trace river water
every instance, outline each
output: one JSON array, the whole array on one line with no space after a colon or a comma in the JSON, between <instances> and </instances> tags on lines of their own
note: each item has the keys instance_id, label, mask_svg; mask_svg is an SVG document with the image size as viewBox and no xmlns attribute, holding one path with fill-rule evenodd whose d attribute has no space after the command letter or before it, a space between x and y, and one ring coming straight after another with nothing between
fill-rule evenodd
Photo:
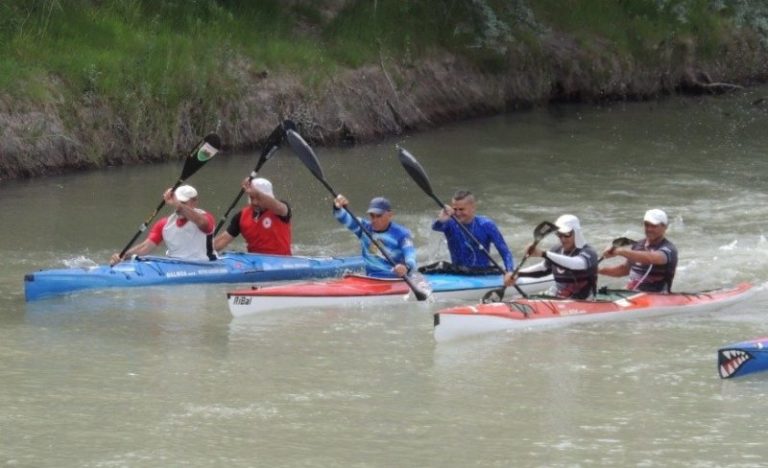
<instances>
[{"instance_id":1,"label":"river water","mask_svg":"<svg viewBox=\"0 0 768 468\"><path fill-rule=\"evenodd\" d=\"M179 162L5 183L0 188L0 415L0 464L11 466L622 466L768 466L764 416L768 411L768 374L723 381L716 372L716 349L722 345L768 334L768 295L761 288L751 301L724 310L692 315L497 334L457 343L434 343L430 307L407 305L341 309L297 309L232 320L226 305L226 285L101 291L25 304L22 283L24 272L90 261L101 263L125 244L180 172ZM457 187L473 189L480 201L480 211L496 219L518 259L536 224L568 212L580 217L589 242L601 248L617 236L641 237L642 214L649 207L662 207L671 217L668 235L679 247L681 256L675 289L694 291L749 281L762 285L768 275L766 160L768 108L759 99L768 94L764 86L726 97L671 98L656 102L558 106L462 123L369 146L317 150L329 183L352 200L351 209L362 214L370 196L387 195L395 206L398 220L413 229L421 262L447 257L440 237L428 229L436 208L398 164L393 144L404 144L425 166L437 194L446 201ZM354 254L357 243L330 216L330 196L288 150L283 150L261 170L293 206L296 253L316 255ZM257 160L257 154L220 155L189 180L201 192L201 206L220 216Z\"/></svg>"}]
</instances>

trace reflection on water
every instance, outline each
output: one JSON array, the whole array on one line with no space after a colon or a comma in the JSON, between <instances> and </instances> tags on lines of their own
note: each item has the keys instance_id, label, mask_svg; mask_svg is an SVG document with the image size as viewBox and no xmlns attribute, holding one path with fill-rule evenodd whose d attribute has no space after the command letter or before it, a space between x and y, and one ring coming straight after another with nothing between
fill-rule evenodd
<instances>
[{"instance_id":1,"label":"reflection on water","mask_svg":"<svg viewBox=\"0 0 768 468\"><path fill-rule=\"evenodd\" d=\"M721 382L716 371L716 349L725 344L768 334L768 296L762 290L749 301L726 310L677 317L598 323L494 335L438 347L431 335L433 305L402 304L387 306L291 309L232 320L225 300L227 285L180 286L88 292L24 304L22 282L24 273L74 260L102 262L121 248L179 173L178 163L5 183L0 189L0 210L10 222L0 223L0 381L0 425L4 427L0 461L21 466L228 465L516 466L639 465L759 466L766 458L759 415L767 411L768 374ZM413 230L422 263L447 257L444 241L429 228L437 209L398 164L393 143L400 143L420 159L439 198L447 200L456 189L469 188L478 196L480 212L495 218L518 259L536 224L568 212L580 216L588 241L599 249L618 236L642 237L641 214L649 207L665 208L672 220L668 233L682 253L675 285L678 290L709 289L742 281L765 282L768 274L765 220L768 215L765 109L750 104L767 91L760 87L739 95L600 106L560 106L458 124L432 132L350 149L317 149L327 179L351 200L351 209L362 215L370 197L383 194L392 200L398 220ZM296 158L284 149L261 170L293 208L296 253L315 255L353 254L359 249L355 239L331 217L331 198ZM254 164L256 154L219 157L188 181L199 189L202 207L221 215ZM621 280L601 278L602 284L621 285Z\"/></svg>"}]
</instances>

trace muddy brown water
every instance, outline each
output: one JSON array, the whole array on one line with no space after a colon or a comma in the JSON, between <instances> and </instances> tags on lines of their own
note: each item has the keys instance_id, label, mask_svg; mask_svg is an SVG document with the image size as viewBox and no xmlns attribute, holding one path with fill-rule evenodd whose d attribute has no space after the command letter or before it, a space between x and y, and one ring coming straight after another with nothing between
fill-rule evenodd
<instances>
[{"instance_id":1,"label":"muddy brown water","mask_svg":"<svg viewBox=\"0 0 768 468\"><path fill-rule=\"evenodd\" d=\"M407 305L341 309L297 309L232 320L222 285L90 292L26 304L21 281L25 272L87 261L103 262L124 245L181 171L178 163L5 183L0 188L0 422L0 463L10 466L667 466L765 466L764 417L768 409L768 374L722 382L717 375L715 352L720 345L768 334L768 295L761 289L750 301L725 310L681 317L592 324L493 335L458 343L434 343L429 308ZM387 195L395 205L397 219L413 230L422 263L447 256L440 237L428 229L437 209L399 167L393 145L404 144L427 169L436 193L447 200L456 188L472 189L480 200L480 211L496 219L518 259L536 224L567 212L580 216L588 241L601 248L617 236L640 237L642 213L649 207L663 207L671 217L669 235L681 251L677 290L698 290L751 281L761 285L768 277L768 244L765 237L768 210L767 109L758 102L768 88L754 88L738 95L597 106L568 105L455 124L435 131L349 149L316 149L330 183L352 200L352 209L362 214L370 196ZM354 254L357 242L330 217L330 195L286 149L263 167L262 175L273 180L277 195L290 201L294 209L296 253L313 255ZM257 159L257 154L220 155L189 180L201 192L201 206L220 216Z\"/></svg>"}]
</instances>

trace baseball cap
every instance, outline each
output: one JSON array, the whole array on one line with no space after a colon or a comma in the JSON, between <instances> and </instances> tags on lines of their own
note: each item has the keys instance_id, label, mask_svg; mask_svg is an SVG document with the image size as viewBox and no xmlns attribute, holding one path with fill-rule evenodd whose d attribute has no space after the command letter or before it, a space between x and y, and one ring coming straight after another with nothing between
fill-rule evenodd
<instances>
[{"instance_id":1,"label":"baseball cap","mask_svg":"<svg viewBox=\"0 0 768 468\"><path fill-rule=\"evenodd\" d=\"M668 218L666 214L663 210L659 209L651 209L645 212L644 218L644 222L648 222L655 225L668 225Z\"/></svg>"},{"instance_id":2,"label":"baseball cap","mask_svg":"<svg viewBox=\"0 0 768 468\"><path fill-rule=\"evenodd\" d=\"M174 192L176 199L181 202L186 202L198 196L197 190L193 187L189 185L182 185L177 188Z\"/></svg>"},{"instance_id":3,"label":"baseball cap","mask_svg":"<svg viewBox=\"0 0 768 468\"><path fill-rule=\"evenodd\" d=\"M367 212L369 214L383 214L384 212L391 211L391 204L387 198L381 197L376 197L371 200Z\"/></svg>"},{"instance_id":4,"label":"baseball cap","mask_svg":"<svg viewBox=\"0 0 768 468\"><path fill-rule=\"evenodd\" d=\"M258 190L263 193L268 195L274 198L274 195L272 185L270 181L264 178L255 178L251 180L251 187Z\"/></svg>"},{"instance_id":5,"label":"baseball cap","mask_svg":"<svg viewBox=\"0 0 768 468\"><path fill-rule=\"evenodd\" d=\"M558 233L567 234L573 232L575 237L574 241L577 248L583 247L586 243L586 242L582 233L579 219L575 215L566 214L561 216L556 220L555 224L558 228Z\"/></svg>"}]
</instances>

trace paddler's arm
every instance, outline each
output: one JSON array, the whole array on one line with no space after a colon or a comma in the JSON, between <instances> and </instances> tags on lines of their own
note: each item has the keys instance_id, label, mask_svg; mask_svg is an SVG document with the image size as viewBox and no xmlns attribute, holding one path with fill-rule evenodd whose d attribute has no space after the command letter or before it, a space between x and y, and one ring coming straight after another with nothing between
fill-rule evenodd
<instances>
[{"instance_id":1,"label":"paddler's arm","mask_svg":"<svg viewBox=\"0 0 768 468\"><path fill-rule=\"evenodd\" d=\"M433 231L441 232L445 232L449 221L454 211L449 205L444 205L444 207L439 213L437 219L433 222L432 227Z\"/></svg>"},{"instance_id":2,"label":"paddler's arm","mask_svg":"<svg viewBox=\"0 0 768 468\"><path fill-rule=\"evenodd\" d=\"M495 223L490 223L487 227L487 231L490 236L492 244L495 246L503 261L505 269L509 272L515 268L513 256L505 240Z\"/></svg>"},{"instance_id":3,"label":"paddler's arm","mask_svg":"<svg viewBox=\"0 0 768 468\"><path fill-rule=\"evenodd\" d=\"M258 200L259 206L263 209L269 210L281 217L286 217L289 213L289 208L287 204L257 189L252 186L250 178L246 178L241 185L245 193L252 199Z\"/></svg>"},{"instance_id":4,"label":"paddler's arm","mask_svg":"<svg viewBox=\"0 0 768 468\"><path fill-rule=\"evenodd\" d=\"M416 250L409 232L409 235L403 237L400 242L400 248L403 254L404 259L404 263L397 264L393 269L394 273L401 277L403 277L411 271L415 271L417 267L416 258Z\"/></svg>"},{"instance_id":5,"label":"paddler's arm","mask_svg":"<svg viewBox=\"0 0 768 468\"><path fill-rule=\"evenodd\" d=\"M110 261L110 265L112 266L120 262L125 258L129 258L134 255L141 256L151 253L157 245L157 244L148 238L126 251L125 256L121 258L119 253L114 253L111 257Z\"/></svg>"},{"instance_id":6,"label":"paddler's arm","mask_svg":"<svg viewBox=\"0 0 768 468\"><path fill-rule=\"evenodd\" d=\"M173 206L180 217L183 217L192 222L203 232L210 235L213 231L215 224L215 220L212 215L204 211L201 212L186 204L177 200L173 193L170 193L170 195L166 192L165 200L168 205Z\"/></svg>"},{"instance_id":7,"label":"paddler's arm","mask_svg":"<svg viewBox=\"0 0 768 468\"><path fill-rule=\"evenodd\" d=\"M358 238L362 238L363 233L359 225L354 220L347 210L341 209L346 206L347 206L349 202L343 195L339 194L334 201L333 210L334 217L344 226L355 234Z\"/></svg>"}]
</instances>

